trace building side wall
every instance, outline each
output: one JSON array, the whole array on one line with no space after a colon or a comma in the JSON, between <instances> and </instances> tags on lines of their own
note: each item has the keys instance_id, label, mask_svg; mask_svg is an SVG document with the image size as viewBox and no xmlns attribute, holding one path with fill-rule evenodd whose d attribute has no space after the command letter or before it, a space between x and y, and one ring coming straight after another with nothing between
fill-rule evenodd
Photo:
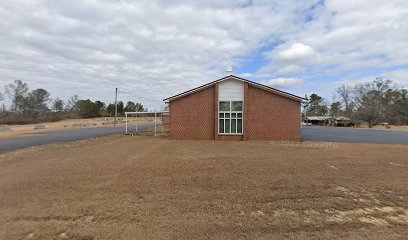
<instances>
[{"instance_id":1,"label":"building side wall","mask_svg":"<svg viewBox=\"0 0 408 240\"><path fill-rule=\"evenodd\" d=\"M215 110L215 94L216 86L210 87L186 96L169 102L170 118L170 139L177 139L206 140L213 140L215 136L214 134L215 124L214 117L216 113Z\"/></svg>"},{"instance_id":2,"label":"building side wall","mask_svg":"<svg viewBox=\"0 0 408 240\"><path fill-rule=\"evenodd\" d=\"M243 139L243 135L218 135L217 140L224 141L242 141Z\"/></svg>"},{"instance_id":3,"label":"building side wall","mask_svg":"<svg viewBox=\"0 0 408 240\"><path fill-rule=\"evenodd\" d=\"M299 141L301 138L301 121L300 102L267 91L250 85L246 89L245 110L246 110L244 122L244 140L278 140Z\"/></svg>"}]
</instances>

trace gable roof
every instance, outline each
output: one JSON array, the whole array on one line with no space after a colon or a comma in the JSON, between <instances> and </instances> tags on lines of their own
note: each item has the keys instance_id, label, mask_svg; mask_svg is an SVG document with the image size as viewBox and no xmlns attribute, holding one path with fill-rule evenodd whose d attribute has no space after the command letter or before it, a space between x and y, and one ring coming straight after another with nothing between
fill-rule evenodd
<instances>
[{"instance_id":1,"label":"gable roof","mask_svg":"<svg viewBox=\"0 0 408 240\"><path fill-rule=\"evenodd\" d=\"M162 101L168 102L191 94L197 92L221 82L231 79L239 81L246 82L249 84L262 89L275 93L279 95L299 101L303 101L308 99L302 97L285 92L265 85L258 83L239 77L232 75L230 75L225 77L206 84L181 93L165 99Z\"/></svg>"}]
</instances>

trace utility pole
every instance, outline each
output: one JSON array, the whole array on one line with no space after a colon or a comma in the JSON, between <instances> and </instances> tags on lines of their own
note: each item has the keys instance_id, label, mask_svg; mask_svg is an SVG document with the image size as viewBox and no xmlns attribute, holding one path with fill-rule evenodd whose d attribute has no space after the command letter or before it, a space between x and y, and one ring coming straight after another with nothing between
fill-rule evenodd
<instances>
[{"instance_id":1,"label":"utility pole","mask_svg":"<svg viewBox=\"0 0 408 240\"><path fill-rule=\"evenodd\" d=\"M117 96L118 88L115 88L115 113L114 122L114 126L116 126L117 116Z\"/></svg>"}]
</instances>

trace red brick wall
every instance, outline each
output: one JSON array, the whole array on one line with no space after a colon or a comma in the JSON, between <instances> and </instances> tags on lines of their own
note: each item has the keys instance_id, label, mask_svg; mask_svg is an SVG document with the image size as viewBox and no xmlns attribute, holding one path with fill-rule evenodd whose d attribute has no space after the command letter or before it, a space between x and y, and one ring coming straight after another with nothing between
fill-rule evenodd
<instances>
[{"instance_id":1,"label":"red brick wall","mask_svg":"<svg viewBox=\"0 0 408 240\"><path fill-rule=\"evenodd\" d=\"M169 102L170 118L170 139L214 140L286 140L297 141L301 139L300 124L300 102L279 95L244 83L244 123L243 136L231 135L218 135L218 88L217 84L213 86L184 97Z\"/></svg>"},{"instance_id":2,"label":"red brick wall","mask_svg":"<svg viewBox=\"0 0 408 240\"><path fill-rule=\"evenodd\" d=\"M166 115L162 116L162 124L167 125L169 124L169 115Z\"/></svg>"},{"instance_id":3,"label":"red brick wall","mask_svg":"<svg viewBox=\"0 0 408 240\"><path fill-rule=\"evenodd\" d=\"M218 135L217 140L226 141L242 141L243 139L243 135Z\"/></svg>"},{"instance_id":4,"label":"red brick wall","mask_svg":"<svg viewBox=\"0 0 408 240\"><path fill-rule=\"evenodd\" d=\"M169 102L170 120L170 138L175 139L209 140L213 140L215 136L214 135L215 124L214 117L216 113L215 110L215 93L216 87L213 86L175 100Z\"/></svg>"},{"instance_id":5,"label":"red brick wall","mask_svg":"<svg viewBox=\"0 0 408 240\"><path fill-rule=\"evenodd\" d=\"M301 139L300 102L267 91L250 85L245 90L245 106L244 132L246 140L288 140L297 141Z\"/></svg>"}]
</instances>

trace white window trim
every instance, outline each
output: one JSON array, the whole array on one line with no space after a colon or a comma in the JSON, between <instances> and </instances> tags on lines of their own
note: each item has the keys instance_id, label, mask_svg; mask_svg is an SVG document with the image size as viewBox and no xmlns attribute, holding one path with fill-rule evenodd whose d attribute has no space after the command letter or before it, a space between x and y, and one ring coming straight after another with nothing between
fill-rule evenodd
<instances>
[{"instance_id":1,"label":"white window trim","mask_svg":"<svg viewBox=\"0 0 408 240\"><path fill-rule=\"evenodd\" d=\"M219 100L218 103L218 113L217 117L218 129L218 135L235 135L239 136L243 135L244 131L244 101L240 101L242 102L242 111L220 111L219 108L220 102L230 102L230 109L232 109L232 102L238 102L234 100L229 101L223 100ZM231 133L231 126L232 124L230 122L230 133L220 133L220 129L219 122L220 119L219 114L222 113L230 113L228 114L237 113L242 113L242 132L240 133ZM224 121L224 128L225 126L225 119ZM228 118L231 119L231 118L232 117ZM237 117L236 119L238 119ZM239 119L241 119L240 117Z\"/></svg>"}]
</instances>

